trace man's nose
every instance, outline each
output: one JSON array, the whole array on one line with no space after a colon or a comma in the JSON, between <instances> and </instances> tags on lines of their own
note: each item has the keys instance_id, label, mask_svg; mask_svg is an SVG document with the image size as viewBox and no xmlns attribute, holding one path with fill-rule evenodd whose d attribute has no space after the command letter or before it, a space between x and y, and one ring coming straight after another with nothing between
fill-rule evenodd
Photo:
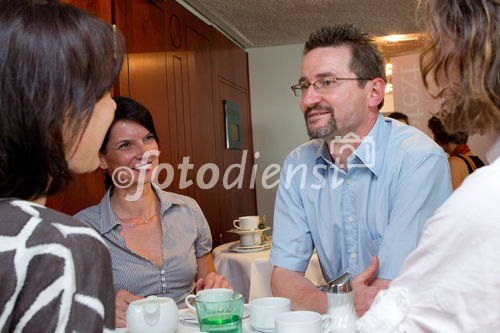
<instances>
[{"instance_id":1,"label":"man's nose","mask_svg":"<svg viewBox=\"0 0 500 333\"><path fill-rule=\"evenodd\" d=\"M302 92L301 102L306 108L311 107L315 105L320 102L321 98L321 96L316 90L313 85L310 85L307 89Z\"/></svg>"}]
</instances>

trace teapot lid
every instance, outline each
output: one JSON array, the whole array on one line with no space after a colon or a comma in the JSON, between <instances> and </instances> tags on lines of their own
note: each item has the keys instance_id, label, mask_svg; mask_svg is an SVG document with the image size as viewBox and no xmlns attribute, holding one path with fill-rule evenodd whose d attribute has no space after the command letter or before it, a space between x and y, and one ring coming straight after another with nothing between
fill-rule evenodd
<instances>
[{"instance_id":1,"label":"teapot lid","mask_svg":"<svg viewBox=\"0 0 500 333\"><path fill-rule=\"evenodd\" d=\"M351 274L348 272L346 272L339 277L332 281L328 283L328 292L337 294L344 293L352 292L351 278Z\"/></svg>"},{"instance_id":2,"label":"teapot lid","mask_svg":"<svg viewBox=\"0 0 500 333\"><path fill-rule=\"evenodd\" d=\"M172 302L176 303L171 298L167 297L158 297L154 295L150 295L143 299L140 299L132 302L131 305L141 305L156 304L160 305L166 303Z\"/></svg>"}]
</instances>

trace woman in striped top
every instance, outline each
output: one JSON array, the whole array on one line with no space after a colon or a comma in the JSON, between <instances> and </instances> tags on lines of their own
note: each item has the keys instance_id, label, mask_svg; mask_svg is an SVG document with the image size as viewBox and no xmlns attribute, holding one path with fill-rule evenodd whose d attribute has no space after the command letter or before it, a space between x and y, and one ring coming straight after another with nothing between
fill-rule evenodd
<instances>
[{"instance_id":1,"label":"woman in striped top","mask_svg":"<svg viewBox=\"0 0 500 333\"><path fill-rule=\"evenodd\" d=\"M151 115L145 107L129 98L116 97L117 108L113 122L105 138L100 151L100 168L107 171L107 193L99 204L88 208L74 215L79 219L99 232L108 246L112 259L116 312L115 318L117 327L126 327L126 310L130 302L149 295L172 297L177 303L181 303L188 294L196 290L218 287L230 288L229 284L222 275L216 274L211 255L212 240L209 225L196 201L186 196L161 190L153 181L154 177L153 172L158 165L158 139Z\"/></svg>"}]
</instances>

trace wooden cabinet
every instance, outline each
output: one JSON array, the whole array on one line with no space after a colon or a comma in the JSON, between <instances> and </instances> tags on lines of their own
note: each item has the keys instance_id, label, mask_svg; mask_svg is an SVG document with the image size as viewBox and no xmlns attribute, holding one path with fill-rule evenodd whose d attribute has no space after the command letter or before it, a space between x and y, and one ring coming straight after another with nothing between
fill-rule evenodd
<instances>
[{"instance_id":1,"label":"wooden cabinet","mask_svg":"<svg viewBox=\"0 0 500 333\"><path fill-rule=\"evenodd\" d=\"M204 23L174 1L154 2L143 0L116 0L110 1L70 0L70 3L86 9L107 21L111 20L125 36L127 52L120 78L115 88L115 95L129 96L143 104L151 111L160 140L160 163L169 163L175 171L173 181L166 190L188 195L196 199L210 224L215 246L233 239L235 235L224 232L232 228L232 220L243 215L256 215L256 205L255 190L250 183L253 161L252 135L249 98L248 61L246 53L215 29ZM78 182L63 194L50 200L51 206L71 214L92 204L99 202L104 192L101 171L80 177ZM225 149L225 136L224 99L239 104L241 115L241 133L242 149ZM244 170L242 187L229 189L223 185L223 178L230 165L242 164L242 157L247 157L242 166ZM183 175L178 166L187 160L193 166ZM239 174L240 168L233 167L228 179L231 184ZM208 184L217 175L219 180L212 186L202 186ZM219 175L212 173L214 166L218 167ZM161 174L160 183L166 178ZM208 162L213 167L207 168Z\"/></svg>"}]
</instances>

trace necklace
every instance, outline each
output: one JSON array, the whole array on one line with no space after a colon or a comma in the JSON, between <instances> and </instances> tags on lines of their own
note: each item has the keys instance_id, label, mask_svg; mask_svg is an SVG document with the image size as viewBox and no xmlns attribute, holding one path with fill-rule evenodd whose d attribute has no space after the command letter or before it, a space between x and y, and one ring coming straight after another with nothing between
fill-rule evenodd
<instances>
[{"instance_id":1,"label":"necklace","mask_svg":"<svg viewBox=\"0 0 500 333\"><path fill-rule=\"evenodd\" d=\"M132 219L141 221L141 223L127 223L124 218L119 217L115 212L115 215L118 220L126 224L131 228L133 228L139 225L148 224L158 213L159 207L158 202L155 201L155 209L154 214L153 214L148 218L147 219L147 214L145 219L133 218L125 218L129 220Z\"/></svg>"}]
</instances>

